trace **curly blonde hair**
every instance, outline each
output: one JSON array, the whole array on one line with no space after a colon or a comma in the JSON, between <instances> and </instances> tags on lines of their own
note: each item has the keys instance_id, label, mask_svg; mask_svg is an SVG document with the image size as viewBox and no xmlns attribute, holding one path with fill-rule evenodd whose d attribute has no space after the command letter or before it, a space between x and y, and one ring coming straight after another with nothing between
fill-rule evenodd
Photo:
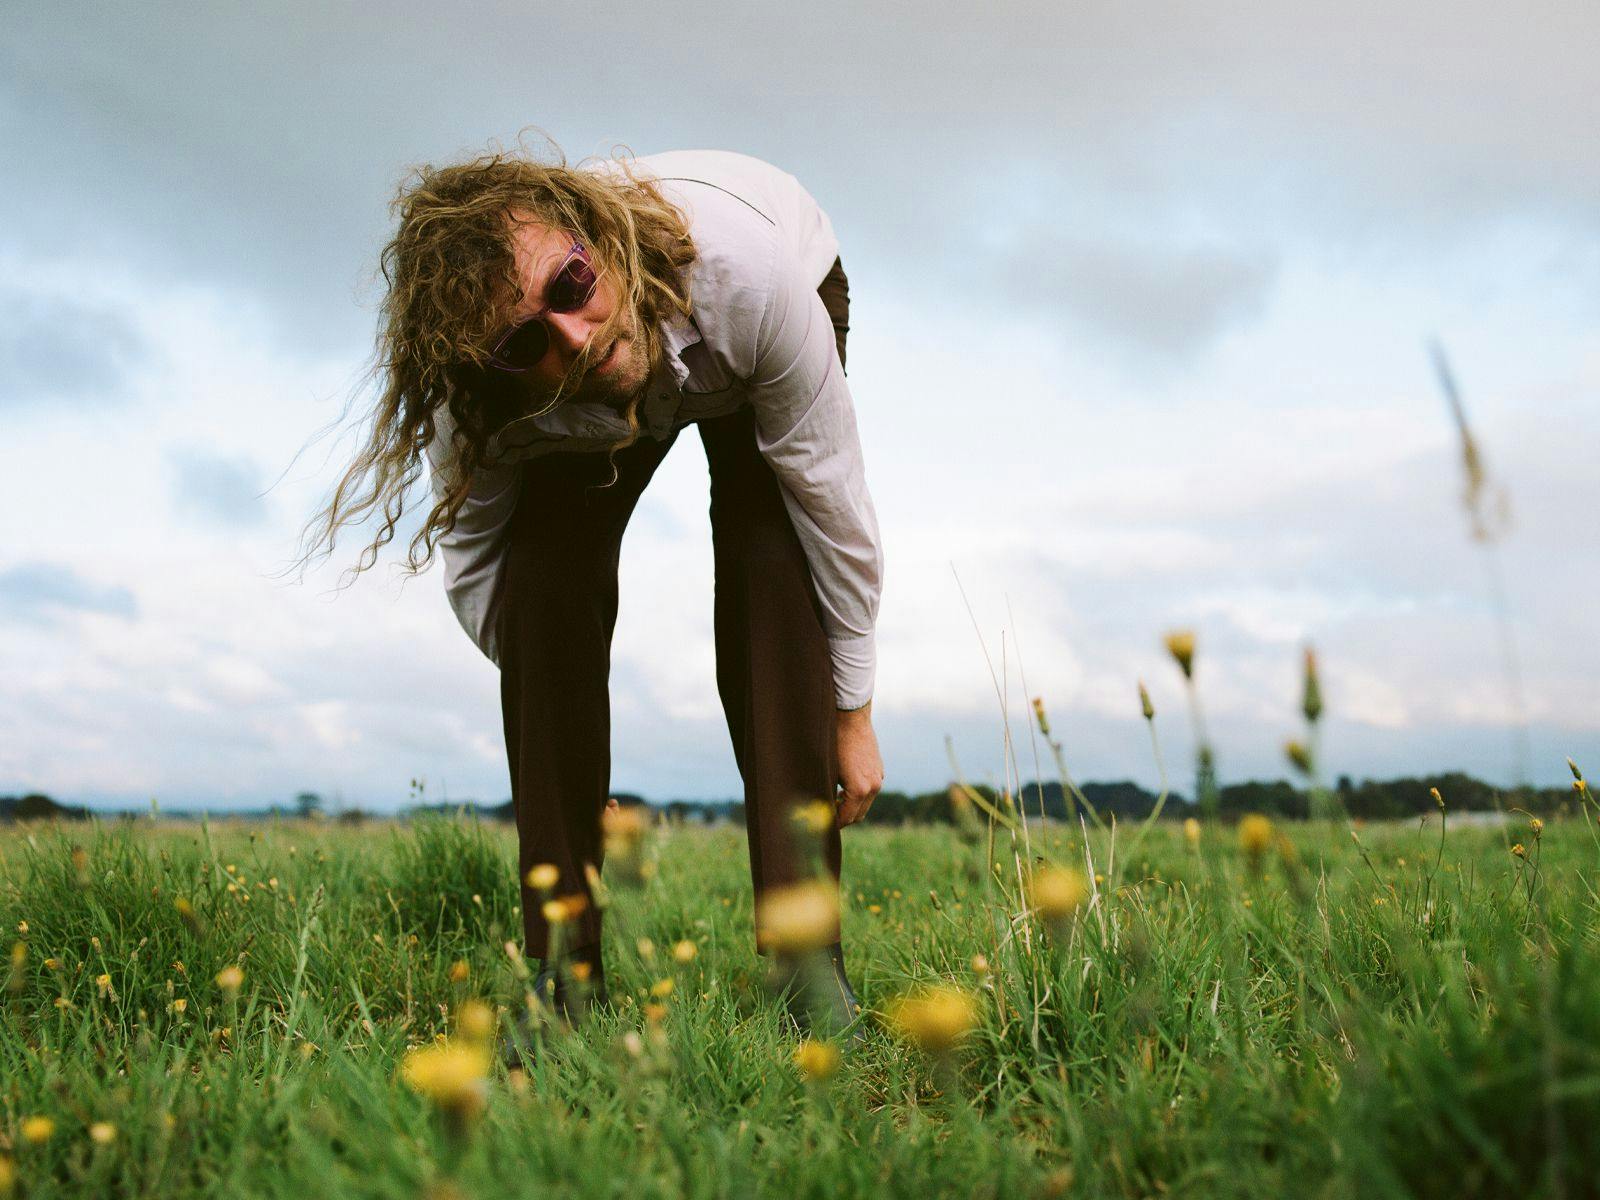
<instances>
[{"instance_id":1,"label":"curly blonde hair","mask_svg":"<svg viewBox=\"0 0 1600 1200\"><path fill-rule=\"evenodd\" d=\"M598 274L616 279L620 298L615 312L576 358L548 407L553 407L589 368L589 347L609 345L614 329L635 329L649 364L660 361L662 323L675 315L691 314L687 269L696 257L687 217L647 178L635 174L630 156L583 160L571 167L552 139L553 161L542 161L524 152L492 151L457 165L413 167L389 205L399 224L379 257L386 285L371 375L382 379L364 444L324 505L306 525L299 565L331 555L338 530L381 512L381 526L350 572L351 579L376 563L380 549L392 540L443 408L453 424L442 494L408 547L407 574L427 569L439 539L448 534L470 489L472 473L487 462L490 439L517 415L514 396L487 362L492 340L507 324L522 295L511 242L512 209L526 209L545 226L569 230L587 246ZM612 457L639 437L638 394L626 406L627 435L608 448Z\"/></svg>"}]
</instances>

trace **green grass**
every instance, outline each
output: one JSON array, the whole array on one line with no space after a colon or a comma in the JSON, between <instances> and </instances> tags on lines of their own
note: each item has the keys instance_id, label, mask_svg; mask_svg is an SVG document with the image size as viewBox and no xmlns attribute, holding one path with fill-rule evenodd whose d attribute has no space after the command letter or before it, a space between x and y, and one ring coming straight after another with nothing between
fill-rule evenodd
<instances>
[{"instance_id":1,"label":"green grass","mask_svg":"<svg viewBox=\"0 0 1600 1200\"><path fill-rule=\"evenodd\" d=\"M119 825L22 829L0 835L0 921L27 950L0 999L0 1153L13 1162L17 1195L148 1196L816 1196L1595 1196L1600 1176L1600 956L1595 955L1597 836L1587 817L1550 824L1519 860L1498 830L1376 827L1295 826L1292 861L1270 849L1254 870L1229 829L1211 830L1193 847L1175 827L1092 839L1093 867L1107 878L1066 926L1049 931L1022 912L1016 880L1030 853L1084 865L1083 844L1059 825L1022 843L997 830L990 872L987 831L964 838L950 828L852 829L845 835L845 950L859 992L875 1010L917 983L947 980L978 990L982 1022L949 1060L935 1061L881 1029L824 1085L802 1083L792 1060L795 1039L761 989L743 830L675 828L653 836L657 870L645 886L615 889L606 952L617 1011L542 1045L532 1072L516 1084L497 1068L485 1108L461 1137L396 1077L404 1051L450 1029L450 1012L470 996L519 1009L527 987L503 945L520 934L511 834L461 821L397 827ZM658 1037L643 1012L652 983L676 981ZM55 1121L48 1141L26 1143L21 1122L39 1114ZM237 961L246 978L236 998L218 988L216 972ZM109 1145L88 1137L95 1121L116 1126ZM683 939L699 948L687 964L669 953ZM457 959L471 966L464 984L448 978Z\"/></svg>"}]
</instances>

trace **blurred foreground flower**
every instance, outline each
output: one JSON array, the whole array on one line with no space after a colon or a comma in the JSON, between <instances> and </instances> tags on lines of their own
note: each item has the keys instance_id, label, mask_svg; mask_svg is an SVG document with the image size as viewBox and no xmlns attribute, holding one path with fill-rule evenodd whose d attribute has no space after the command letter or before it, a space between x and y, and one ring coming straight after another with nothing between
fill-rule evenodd
<instances>
[{"instance_id":1,"label":"blurred foreground flower","mask_svg":"<svg viewBox=\"0 0 1600 1200\"><path fill-rule=\"evenodd\" d=\"M840 1063L841 1055L837 1047L828 1042L807 1038L798 1045L794 1054L794 1060L803 1078L808 1082L823 1082L835 1075Z\"/></svg>"},{"instance_id":2,"label":"blurred foreground flower","mask_svg":"<svg viewBox=\"0 0 1600 1200\"><path fill-rule=\"evenodd\" d=\"M400 1069L401 1078L412 1090L425 1097L448 1117L459 1119L476 1115L486 1103L486 1079L491 1063L491 1053L486 1041L446 1040L442 1042L411 1049L404 1056Z\"/></svg>"},{"instance_id":3,"label":"blurred foreground flower","mask_svg":"<svg viewBox=\"0 0 1600 1200\"><path fill-rule=\"evenodd\" d=\"M1028 890L1028 899L1030 907L1052 925L1060 925L1075 913L1090 896L1089 884L1081 871L1048 864L1034 871Z\"/></svg>"},{"instance_id":4,"label":"blurred foreground flower","mask_svg":"<svg viewBox=\"0 0 1600 1200\"><path fill-rule=\"evenodd\" d=\"M237 993L242 986L244 978L244 973L238 965L229 965L218 972L214 980L219 988L230 995Z\"/></svg>"},{"instance_id":5,"label":"blurred foreground flower","mask_svg":"<svg viewBox=\"0 0 1600 1200\"><path fill-rule=\"evenodd\" d=\"M764 948L779 952L799 952L823 947L834 941L839 915L838 889L831 881L811 880L793 885L770 889L761 897L757 907L757 942Z\"/></svg>"},{"instance_id":6,"label":"blurred foreground flower","mask_svg":"<svg viewBox=\"0 0 1600 1200\"><path fill-rule=\"evenodd\" d=\"M475 1043L485 1043L492 1039L497 1027L498 1019L494 1009L482 1001L470 1000L459 1006L456 1015L456 1025L458 1033L462 1038Z\"/></svg>"},{"instance_id":7,"label":"blurred foreground flower","mask_svg":"<svg viewBox=\"0 0 1600 1200\"><path fill-rule=\"evenodd\" d=\"M1201 824L1196 818L1190 817L1183 821L1183 831L1186 842L1192 847L1198 847L1201 839Z\"/></svg>"},{"instance_id":8,"label":"blurred foreground flower","mask_svg":"<svg viewBox=\"0 0 1600 1200\"><path fill-rule=\"evenodd\" d=\"M115 1141L117 1136L117 1128L113 1123L104 1121L92 1123L88 1130L88 1136L95 1144L103 1146L108 1145Z\"/></svg>"},{"instance_id":9,"label":"blurred foreground flower","mask_svg":"<svg viewBox=\"0 0 1600 1200\"><path fill-rule=\"evenodd\" d=\"M1260 814L1248 814L1240 820L1238 831L1240 846L1249 857L1253 865L1257 865L1262 855L1273 845L1274 833L1272 822L1266 817Z\"/></svg>"},{"instance_id":10,"label":"blurred foreground flower","mask_svg":"<svg viewBox=\"0 0 1600 1200\"><path fill-rule=\"evenodd\" d=\"M951 1049L976 1026L979 1014L977 1000L971 993L951 985L937 985L918 994L898 998L890 1004L886 1015L891 1028L901 1037L929 1053L943 1054Z\"/></svg>"},{"instance_id":11,"label":"blurred foreground flower","mask_svg":"<svg viewBox=\"0 0 1600 1200\"><path fill-rule=\"evenodd\" d=\"M531 868L526 875L527 886L546 893L555 887L560 877L559 869L553 863L540 863Z\"/></svg>"},{"instance_id":12,"label":"blurred foreground flower","mask_svg":"<svg viewBox=\"0 0 1600 1200\"><path fill-rule=\"evenodd\" d=\"M36 1115L23 1120L20 1127L20 1135L23 1141L36 1145L42 1144L50 1140L55 1130L55 1121L48 1116Z\"/></svg>"}]
</instances>

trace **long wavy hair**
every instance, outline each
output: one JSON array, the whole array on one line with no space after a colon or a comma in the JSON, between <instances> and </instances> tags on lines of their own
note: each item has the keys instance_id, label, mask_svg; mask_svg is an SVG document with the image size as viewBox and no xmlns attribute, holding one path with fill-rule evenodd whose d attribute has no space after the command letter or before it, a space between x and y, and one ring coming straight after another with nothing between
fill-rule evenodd
<instances>
[{"instance_id":1,"label":"long wavy hair","mask_svg":"<svg viewBox=\"0 0 1600 1200\"><path fill-rule=\"evenodd\" d=\"M412 167L388 207L399 223L379 258L386 286L370 377L381 380L363 445L328 499L304 528L299 566L330 556L339 530L380 513L379 530L348 573L350 580L374 564L382 547L391 541L444 410L450 432L442 477L435 482L436 503L410 543L404 570L412 575L428 568L438 540L449 533L471 486L473 472L488 462L491 438L513 419L527 415L504 376L486 365L493 338L508 325L522 294L511 243L512 208L529 210L543 225L571 231L587 246L599 275L617 280L620 299L615 312L577 357L544 410L556 406L589 368L590 347L609 346L615 329L634 331L652 367L662 356L661 324L676 314L691 315L687 268L696 258L687 219L648 178L635 174L630 154L569 164L552 139L553 161L542 161L520 150L494 150L457 165ZM616 452L638 440L640 394L626 404L627 435L608 447L613 463Z\"/></svg>"}]
</instances>

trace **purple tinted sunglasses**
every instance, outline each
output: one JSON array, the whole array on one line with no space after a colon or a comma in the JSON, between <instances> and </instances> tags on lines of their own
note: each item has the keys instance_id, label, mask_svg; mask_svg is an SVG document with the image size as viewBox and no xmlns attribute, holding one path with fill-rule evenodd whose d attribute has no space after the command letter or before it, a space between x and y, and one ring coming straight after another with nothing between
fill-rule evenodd
<instances>
[{"instance_id":1,"label":"purple tinted sunglasses","mask_svg":"<svg viewBox=\"0 0 1600 1200\"><path fill-rule=\"evenodd\" d=\"M545 306L504 333L495 344L488 357L489 363L500 370L519 373L531 370L542 358L550 345L550 331L543 318L548 314L573 312L585 306L593 295L598 279L587 250L576 238L547 288Z\"/></svg>"}]
</instances>

